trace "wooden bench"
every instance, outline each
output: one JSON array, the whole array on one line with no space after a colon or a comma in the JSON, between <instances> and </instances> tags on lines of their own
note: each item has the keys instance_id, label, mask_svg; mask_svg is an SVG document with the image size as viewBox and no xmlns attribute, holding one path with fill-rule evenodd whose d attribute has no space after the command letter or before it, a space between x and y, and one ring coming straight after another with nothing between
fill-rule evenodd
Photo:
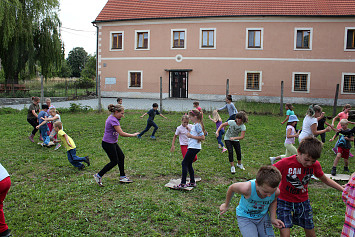
<instances>
[{"instance_id":1,"label":"wooden bench","mask_svg":"<svg viewBox=\"0 0 355 237\"><path fill-rule=\"evenodd\" d=\"M11 91L22 91L27 92L29 91L24 84L0 84L0 92Z\"/></svg>"}]
</instances>

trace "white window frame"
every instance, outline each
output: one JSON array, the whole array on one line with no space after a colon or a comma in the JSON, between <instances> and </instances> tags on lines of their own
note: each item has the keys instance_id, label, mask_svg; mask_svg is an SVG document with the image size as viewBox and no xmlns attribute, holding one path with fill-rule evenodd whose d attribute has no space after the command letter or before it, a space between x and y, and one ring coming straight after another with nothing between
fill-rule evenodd
<instances>
[{"instance_id":1,"label":"white window frame","mask_svg":"<svg viewBox=\"0 0 355 237\"><path fill-rule=\"evenodd\" d=\"M200 36L199 45L199 49L207 50L212 49L216 49L216 28L200 28L200 34L199 38ZM203 30L208 30L212 31L210 30L214 31L214 46L212 47L202 47L203 40L202 37L202 31L205 31Z\"/></svg>"},{"instance_id":2,"label":"white window frame","mask_svg":"<svg viewBox=\"0 0 355 237\"><path fill-rule=\"evenodd\" d=\"M313 32L313 28L295 28L294 31L294 50L301 51L305 51L305 50L307 51L312 50L312 46ZM309 30L310 32L309 48L297 48L297 31L299 30L304 31Z\"/></svg>"},{"instance_id":3,"label":"white window frame","mask_svg":"<svg viewBox=\"0 0 355 237\"><path fill-rule=\"evenodd\" d=\"M244 89L244 91L262 91L262 84L263 86L262 79L262 71L245 71ZM247 89L247 74L249 73L259 73L260 76L259 81L259 90L249 89Z\"/></svg>"},{"instance_id":4,"label":"white window frame","mask_svg":"<svg viewBox=\"0 0 355 237\"><path fill-rule=\"evenodd\" d=\"M135 34L134 49L139 51L142 50L150 50L150 30L135 30ZM148 44L147 48L137 48L138 39L137 37L138 33L148 33Z\"/></svg>"},{"instance_id":5,"label":"white window frame","mask_svg":"<svg viewBox=\"0 0 355 237\"><path fill-rule=\"evenodd\" d=\"M344 76L347 75L355 75L355 73L347 73L343 72L342 74L341 85L341 94L352 95L354 95L355 93L351 93L345 92L343 91L344 87Z\"/></svg>"},{"instance_id":6,"label":"white window frame","mask_svg":"<svg viewBox=\"0 0 355 237\"><path fill-rule=\"evenodd\" d=\"M263 33L264 28L246 28L246 43L245 48L248 50L263 50ZM260 48L249 48L249 31L261 31L260 34Z\"/></svg>"},{"instance_id":7,"label":"white window frame","mask_svg":"<svg viewBox=\"0 0 355 237\"><path fill-rule=\"evenodd\" d=\"M344 42L344 51L355 51L355 49L349 49L345 48L347 47L347 42L348 30L355 30L355 27L345 27Z\"/></svg>"},{"instance_id":8,"label":"white window frame","mask_svg":"<svg viewBox=\"0 0 355 237\"><path fill-rule=\"evenodd\" d=\"M187 29L171 29L171 49L174 50L179 50L186 49L187 37ZM174 32L177 31L181 31L179 32L183 31L184 33L184 47L180 48L174 48Z\"/></svg>"},{"instance_id":9,"label":"white window frame","mask_svg":"<svg viewBox=\"0 0 355 237\"><path fill-rule=\"evenodd\" d=\"M110 50L108 51L123 51L124 49L124 31L110 31ZM121 33L122 35L122 49L112 49L112 37L113 39L112 35L116 33Z\"/></svg>"},{"instance_id":10,"label":"white window frame","mask_svg":"<svg viewBox=\"0 0 355 237\"><path fill-rule=\"evenodd\" d=\"M128 89L143 89L143 71L141 70L129 70L128 73ZM131 81L130 74L132 73L141 73L141 86L139 87L131 87L130 85Z\"/></svg>"},{"instance_id":11,"label":"white window frame","mask_svg":"<svg viewBox=\"0 0 355 237\"><path fill-rule=\"evenodd\" d=\"M311 73L309 72L292 72L292 92L297 93L310 93L310 85ZM295 79L295 75L298 74L307 74L307 91L295 91L294 87Z\"/></svg>"}]
</instances>

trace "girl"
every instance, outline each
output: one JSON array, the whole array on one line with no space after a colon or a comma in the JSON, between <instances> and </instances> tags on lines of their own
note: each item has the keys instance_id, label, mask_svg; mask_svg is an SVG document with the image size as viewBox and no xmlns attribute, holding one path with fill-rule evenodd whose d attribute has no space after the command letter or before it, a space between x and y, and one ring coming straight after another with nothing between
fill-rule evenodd
<instances>
[{"instance_id":1,"label":"girl","mask_svg":"<svg viewBox=\"0 0 355 237\"><path fill-rule=\"evenodd\" d=\"M226 101L226 105L222 107L219 109L216 110L218 111L222 110L226 108L227 108L229 115L229 117L227 121L231 120L235 120L235 117L238 112L235 106L232 102L232 95L227 95L225 101Z\"/></svg>"},{"instance_id":2,"label":"girl","mask_svg":"<svg viewBox=\"0 0 355 237\"><path fill-rule=\"evenodd\" d=\"M121 129L120 123L120 119L124 117L124 110L123 106L110 104L107 109L112 113L107 119L105 125L105 130L104 135L102 141L102 146L105 151L109 157L110 161L101 171L94 175L93 175L96 182L99 186L103 186L102 182L102 178L104 174L110 170L118 164L120 172L120 182L125 182L127 183L134 182L125 176L124 167L124 160L125 156L120 148L117 143L118 137L119 135L125 137L136 137L139 133L130 134L125 132Z\"/></svg>"},{"instance_id":3,"label":"girl","mask_svg":"<svg viewBox=\"0 0 355 237\"><path fill-rule=\"evenodd\" d=\"M32 97L32 103L29 107L27 117L27 121L32 125L33 129L31 135L29 136L29 140L32 142L34 142L33 138L38 130L38 129L35 127L39 125L38 121L39 105L40 99L37 97Z\"/></svg>"},{"instance_id":4,"label":"girl","mask_svg":"<svg viewBox=\"0 0 355 237\"><path fill-rule=\"evenodd\" d=\"M44 119L45 121L49 122L48 125L51 124L51 126L53 129L53 124L58 121L61 122L61 118L57 110L53 107L49 109L49 117ZM57 133L54 128L53 130L50 130L50 140L55 141L56 141L57 137ZM54 150L56 150L60 148L62 146L58 142Z\"/></svg>"},{"instance_id":5,"label":"girl","mask_svg":"<svg viewBox=\"0 0 355 237\"><path fill-rule=\"evenodd\" d=\"M283 124L287 121L289 120L289 116L291 115L295 115L295 113L294 113L292 104L289 103L285 104L285 109L287 110L286 113L286 117L284 121L280 123Z\"/></svg>"},{"instance_id":6,"label":"girl","mask_svg":"<svg viewBox=\"0 0 355 237\"><path fill-rule=\"evenodd\" d=\"M324 116L324 111L322 114L322 108L318 105L310 105L302 124L302 130L299 136L299 142L301 142L306 137L318 135L323 133L328 132L332 129L329 126L325 129L321 130L317 130L318 118L323 118L320 116Z\"/></svg>"},{"instance_id":7,"label":"girl","mask_svg":"<svg viewBox=\"0 0 355 237\"><path fill-rule=\"evenodd\" d=\"M212 119L210 115L209 114L209 119L215 123L216 125L216 132L222 123L222 120L217 110L214 110L212 113ZM222 141L222 136L225 132L224 128L223 128L219 131L219 135L217 136L218 146L221 150L222 148L222 153L226 151L227 150L224 146L224 145Z\"/></svg>"},{"instance_id":8,"label":"girl","mask_svg":"<svg viewBox=\"0 0 355 237\"><path fill-rule=\"evenodd\" d=\"M177 128L172 141L171 152L174 152L175 148L175 144L174 146L177 137L179 137L179 140L182 154L183 158L184 158L187 152L188 146L188 139L187 135L191 130L192 126L193 125L189 124L189 118L187 115L183 115L181 120L182 122L180 126L178 127ZM197 159L197 155L196 155L193 161L194 163Z\"/></svg>"},{"instance_id":9,"label":"girl","mask_svg":"<svg viewBox=\"0 0 355 237\"><path fill-rule=\"evenodd\" d=\"M288 121L286 129L286 138L284 144L286 151L285 155L280 155L276 157L270 157L271 163L272 164L274 164L275 161L283 158L292 156L297 154L297 149L292 145L295 144L295 137L296 139L299 135L299 132L301 131L296 132L295 129L295 127L298 121L299 121L296 115L290 115Z\"/></svg>"},{"instance_id":10,"label":"girl","mask_svg":"<svg viewBox=\"0 0 355 237\"><path fill-rule=\"evenodd\" d=\"M179 185L172 187L175 189L184 189L187 187L196 187L196 183L194 177L194 171L192 165L194 158L201 149L201 141L205 139L205 131L204 126L202 120L202 114L196 109L194 109L189 112L189 116L190 120L194 123L192 126L190 133L187 134L188 140L188 149L186 154L182 162L182 175L181 182ZM190 183L186 184L187 171L190 175Z\"/></svg>"},{"instance_id":11,"label":"girl","mask_svg":"<svg viewBox=\"0 0 355 237\"><path fill-rule=\"evenodd\" d=\"M343 201L344 201L346 205L345 218L345 219L341 235L341 237L351 237L355 235L354 211L355 207L355 173L353 173L350 178L349 182L346 185L342 194Z\"/></svg>"},{"instance_id":12,"label":"girl","mask_svg":"<svg viewBox=\"0 0 355 237\"><path fill-rule=\"evenodd\" d=\"M229 161L231 165L231 173L234 174L235 172L234 160L233 155L233 148L235 149L237 156L238 164L237 162L237 167L243 170L246 170L241 162L241 151L240 144L239 140L243 139L245 135L246 127L244 124L248 121L247 115L243 112L238 112L236 116L235 120L230 120L222 124L219 127L216 132L216 136L218 137L221 129L229 125L229 127L226 133L224 138L226 146L228 151Z\"/></svg>"},{"instance_id":13,"label":"girl","mask_svg":"<svg viewBox=\"0 0 355 237\"><path fill-rule=\"evenodd\" d=\"M11 184L10 176L9 175L6 169L0 164L0 236L8 236L12 235L10 233L11 231L6 224L3 209L3 202L10 188Z\"/></svg>"},{"instance_id":14,"label":"girl","mask_svg":"<svg viewBox=\"0 0 355 237\"><path fill-rule=\"evenodd\" d=\"M45 101L46 105L47 104L49 109L54 108L54 107L55 106L51 105L51 100L50 98L46 98ZM53 123L48 123L47 125L48 127L50 132L52 132L53 128ZM48 118L52 117L51 116L50 114Z\"/></svg>"}]
</instances>

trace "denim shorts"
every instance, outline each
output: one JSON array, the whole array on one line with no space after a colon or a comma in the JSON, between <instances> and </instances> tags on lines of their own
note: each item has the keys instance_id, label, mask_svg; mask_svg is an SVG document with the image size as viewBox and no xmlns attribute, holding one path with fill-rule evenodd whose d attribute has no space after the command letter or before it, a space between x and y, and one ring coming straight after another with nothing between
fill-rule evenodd
<instances>
[{"instance_id":1,"label":"denim shorts","mask_svg":"<svg viewBox=\"0 0 355 237\"><path fill-rule=\"evenodd\" d=\"M282 200L278 198L277 201L277 218L284 222L285 226L285 228L291 228L294 224L300 226L305 229L314 229L313 216L312 207L311 209L310 201L308 200L304 202L299 203L295 203Z\"/></svg>"},{"instance_id":2,"label":"denim shorts","mask_svg":"<svg viewBox=\"0 0 355 237\"><path fill-rule=\"evenodd\" d=\"M243 217L237 215L237 218L239 229L243 237L255 237L253 236L262 237L275 237L272 224L268 213L266 213L262 218L258 219L254 219Z\"/></svg>"}]
</instances>

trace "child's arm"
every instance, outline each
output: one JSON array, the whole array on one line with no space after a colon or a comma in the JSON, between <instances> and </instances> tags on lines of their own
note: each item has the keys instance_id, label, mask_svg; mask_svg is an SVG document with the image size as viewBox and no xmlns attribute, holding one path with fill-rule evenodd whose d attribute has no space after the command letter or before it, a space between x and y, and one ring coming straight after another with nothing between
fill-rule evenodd
<instances>
[{"instance_id":1,"label":"child's arm","mask_svg":"<svg viewBox=\"0 0 355 237\"><path fill-rule=\"evenodd\" d=\"M230 137L230 140L242 140L244 138L245 134L246 131L242 131L240 136L238 137Z\"/></svg>"},{"instance_id":2,"label":"child's arm","mask_svg":"<svg viewBox=\"0 0 355 237\"><path fill-rule=\"evenodd\" d=\"M36 126L36 129L38 129L43 125L47 123L48 122L44 120L42 123Z\"/></svg>"},{"instance_id":3,"label":"child's arm","mask_svg":"<svg viewBox=\"0 0 355 237\"><path fill-rule=\"evenodd\" d=\"M166 119L168 118L164 116L165 115L159 114L160 116Z\"/></svg>"},{"instance_id":4,"label":"child's arm","mask_svg":"<svg viewBox=\"0 0 355 237\"><path fill-rule=\"evenodd\" d=\"M325 132L329 132L331 129L331 127L326 127L325 129L321 130L317 130L317 124L315 123L311 125L311 130L313 135L317 135L325 133Z\"/></svg>"},{"instance_id":5,"label":"child's arm","mask_svg":"<svg viewBox=\"0 0 355 237\"><path fill-rule=\"evenodd\" d=\"M300 131L298 131L295 135L291 135L292 129L293 128L289 128L288 130L287 128L287 133L286 137L289 138L295 138L293 137L298 138L299 134Z\"/></svg>"},{"instance_id":6,"label":"child's arm","mask_svg":"<svg viewBox=\"0 0 355 237\"><path fill-rule=\"evenodd\" d=\"M142 118L146 115L148 114L146 113L145 113L141 116L140 117Z\"/></svg>"},{"instance_id":7,"label":"child's arm","mask_svg":"<svg viewBox=\"0 0 355 237\"><path fill-rule=\"evenodd\" d=\"M221 214L225 213L228 209L232 196L233 198L234 193L237 193L245 196L246 198L250 196L251 192L251 186L250 182L243 182L239 183L235 183L229 186L226 196L226 198L225 203L221 204L220 207L220 214Z\"/></svg>"},{"instance_id":8,"label":"child's arm","mask_svg":"<svg viewBox=\"0 0 355 237\"><path fill-rule=\"evenodd\" d=\"M33 110L31 111L33 115L37 118L38 118L38 114L34 111L36 110Z\"/></svg>"},{"instance_id":9,"label":"child's arm","mask_svg":"<svg viewBox=\"0 0 355 237\"><path fill-rule=\"evenodd\" d=\"M190 138L196 139L196 140L200 141L205 140L205 135L199 136L194 136L189 133L187 133L187 137Z\"/></svg>"},{"instance_id":10,"label":"child's arm","mask_svg":"<svg viewBox=\"0 0 355 237\"><path fill-rule=\"evenodd\" d=\"M52 121L58 119L59 118L56 114L56 116L49 118L44 118L45 121Z\"/></svg>"},{"instance_id":11,"label":"child's arm","mask_svg":"<svg viewBox=\"0 0 355 237\"><path fill-rule=\"evenodd\" d=\"M72 146L69 141L67 134L64 134L64 136L69 147L73 147Z\"/></svg>"},{"instance_id":12,"label":"child's arm","mask_svg":"<svg viewBox=\"0 0 355 237\"><path fill-rule=\"evenodd\" d=\"M116 125L118 126L114 126L115 129L118 134L123 137L134 137L138 135L140 133L138 132L132 134L128 133L127 133L122 130L120 126Z\"/></svg>"},{"instance_id":13,"label":"child's arm","mask_svg":"<svg viewBox=\"0 0 355 237\"><path fill-rule=\"evenodd\" d=\"M212 118L209 114L209 119L214 122L216 123L217 122L213 119Z\"/></svg>"},{"instance_id":14,"label":"child's arm","mask_svg":"<svg viewBox=\"0 0 355 237\"><path fill-rule=\"evenodd\" d=\"M344 139L350 141L354 141L354 137L353 136L349 138L350 137L345 137L344 135Z\"/></svg>"},{"instance_id":15,"label":"child's arm","mask_svg":"<svg viewBox=\"0 0 355 237\"><path fill-rule=\"evenodd\" d=\"M337 133L328 141L330 142L334 141L334 140L338 135L338 133Z\"/></svg>"},{"instance_id":16,"label":"child's arm","mask_svg":"<svg viewBox=\"0 0 355 237\"><path fill-rule=\"evenodd\" d=\"M222 123L219 127L216 132L216 137L220 136L219 135L220 130L228 125L228 122L224 122L226 123Z\"/></svg>"},{"instance_id":17,"label":"child's arm","mask_svg":"<svg viewBox=\"0 0 355 237\"><path fill-rule=\"evenodd\" d=\"M175 148L175 144L174 146L177 136L175 133L172 141L171 152L174 152Z\"/></svg>"},{"instance_id":18,"label":"child's arm","mask_svg":"<svg viewBox=\"0 0 355 237\"><path fill-rule=\"evenodd\" d=\"M326 125L330 127L331 127L332 130L336 132L339 131L335 128L333 128L335 127L327 122L325 122Z\"/></svg>"},{"instance_id":19,"label":"child's arm","mask_svg":"<svg viewBox=\"0 0 355 237\"><path fill-rule=\"evenodd\" d=\"M287 121L288 121L289 117L289 116L290 115L286 115L286 117L284 121L280 123L283 124Z\"/></svg>"},{"instance_id":20,"label":"child's arm","mask_svg":"<svg viewBox=\"0 0 355 237\"><path fill-rule=\"evenodd\" d=\"M334 126L334 123L337 118L339 118L338 114L337 116L334 117L332 121L332 126Z\"/></svg>"},{"instance_id":21,"label":"child's arm","mask_svg":"<svg viewBox=\"0 0 355 237\"><path fill-rule=\"evenodd\" d=\"M333 180L332 180L326 176L324 175L318 178L320 179L320 180L327 185L342 192L343 192L344 188Z\"/></svg>"},{"instance_id":22,"label":"child's arm","mask_svg":"<svg viewBox=\"0 0 355 237\"><path fill-rule=\"evenodd\" d=\"M278 187L275 193L275 197L274 201L270 204L269 209L270 216L271 222L272 223L274 227L281 229L281 228L285 227L284 223L280 220L276 218L277 199L278 195L279 197L280 191Z\"/></svg>"}]
</instances>

